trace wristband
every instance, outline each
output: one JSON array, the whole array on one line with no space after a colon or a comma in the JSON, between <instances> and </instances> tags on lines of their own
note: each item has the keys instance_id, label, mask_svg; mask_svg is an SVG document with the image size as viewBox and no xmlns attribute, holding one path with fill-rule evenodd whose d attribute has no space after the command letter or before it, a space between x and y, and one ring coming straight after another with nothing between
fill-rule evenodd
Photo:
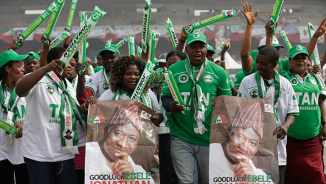
<instances>
[{"instance_id":1,"label":"wristband","mask_svg":"<svg viewBox=\"0 0 326 184\"><path fill-rule=\"evenodd\" d=\"M220 61L221 63L225 62L225 58L222 59L221 57Z\"/></svg>"},{"instance_id":2,"label":"wristband","mask_svg":"<svg viewBox=\"0 0 326 184\"><path fill-rule=\"evenodd\" d=\"M179 42L184 43L185 43L185 41L180 39L179 38Z\"/></svg>"}]
</instances>

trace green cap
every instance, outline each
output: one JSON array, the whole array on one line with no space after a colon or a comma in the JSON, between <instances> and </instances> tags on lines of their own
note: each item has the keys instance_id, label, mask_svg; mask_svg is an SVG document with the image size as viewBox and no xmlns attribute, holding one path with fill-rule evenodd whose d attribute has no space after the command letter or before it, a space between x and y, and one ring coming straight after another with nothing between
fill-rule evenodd
<instances>
[{"instance_id":1,"label":"green cap","mask_svg":"<svg viewBox=\"0 0 326 184\"><path fill-rule=\"evenodd\" d=\"M110 43L112 42L108 42L103 45L98 53L98 55L101 54L102 51L107 50L114 52L117 52L120 57L120 53L116 45L112 44Z\"/></svg>"},{"instance_id":2,"label":"green cap","mask_svg":"<svg viewBox=\"0 0 326 184\"><path fill-rule=\"evenodd\" d=\"M201 33L196 31L197 32L191 33L193 34L188 35L187 40L187 44L191 44L193 42L198 41L205 42L203 43L207 44L207 41L206 36Z\"/></svg>"},{"instance_id":3,"label":"green cap","mask_svg":"<svg viewBox=\"0 0 326 184\"><path fill-rule=\"evenodd\" d=\"M214 52L215 55L215 50L214 49L211 45L207 44L207 51L211 51Z\"/></svg>"},{"instance_id":4,"label":"green cap","mask_svg":"<svg viewBox=\"0 0 326 184\"><path fill-rule=\"evenodd\" d=\"M30 52L25 55L29 56L27 58L23 60L24 62L31 59L35 59L40 60L40 58L38 54L34 52Z\"/></svg>"},{"instance_id":5,"label":"green cap","mask_svg":"<svg viewBox=\"0 0 326 184\"><path fill-rule=\"evenodd\" d=\"M289 58L293 58L297 55L302 53L307 55L308 57L309 55L307 49L303 46L299 44L298 44L294 46L290 49L290 51Z\"/></svg>"},{"instance_id":6,"label":"green cap","mask_svg":"<svg viewBox=\"0 0 326 184\"><path fill-rule=\"evenodd\" d=\"M14 51L11 49L10 50L3 52L0 56L0 68L10 61L19 61L23 60L29 56L25 55L19 55Z\"/></svg>"}]
</instances>

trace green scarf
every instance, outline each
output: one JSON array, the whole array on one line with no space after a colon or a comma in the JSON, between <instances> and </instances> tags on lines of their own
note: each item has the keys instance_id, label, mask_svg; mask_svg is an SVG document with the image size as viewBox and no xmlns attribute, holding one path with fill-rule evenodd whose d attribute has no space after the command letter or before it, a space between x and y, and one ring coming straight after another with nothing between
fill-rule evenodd
<instances>
[{"instance_id":1,"label":"green scarf","mask_svg":"<svg viewBox=\"0 0 326 184\"><path fill-rule=\"evenodd\" d=\"M205 60L201 67L201 68L195 80L194 75L194 71L195 67L194 66L192 71L191 66L188 56L185 62L185 68L189 77L193 83L193 88L191 94L190 99L194 99L193 102L194 102L192 107L191 105L191 111L194 115L194 119L193 123L194 131L197 134L202 134L206 132L207 130L204 125L203 123L205 120L205 112L204 99L204 95L200 86L199 83L203 78L202 74L204 73L208 64L208 61L205 57Z\"/></svg>"},{"instance_id":2,"label":"green scarf","mask_svg":"<svg viewBox=\"0 0 326 184\"><path fill-rule=\"evenodd\" d=\"M5 97L4 93L5 93L3 89L5 89L5 84L0 81L1 85L0 90L0 102L3 109L3 113L6 114L7 114L7 119L1 121L4 121L10 125L13 130L16 127L12 126L16 124L14 123L17 116L18 115L14 113L13 110L16 106L18 101L19 101L20 97L17 96L15 88L14 89L11 93L10 96L8 106L7 105L5 102ZM13 135L11 135L7 130L6 132L5 138L7 144L12 144L13 142Z\"/></svg>"},{"instance_id":3,"label":"green scarf","mask_svg":"<svg viewBox=\"0 0 326 184\"><path fill-rule=\"evenodd\" d=\"M277 107L279 103L281 98L280 83L280 77L279 73L275 70L274 71L274 82L273 80L275 87L275 93L274 104L273 108L277 123L279 120L278 113L278 109ZM264 81L260 75L259 75L257 71L255 74L255 78L258 88L258 94L260 98L266 98L268 89L265 85ZM277 125L278 127L278 124Z\"/></svg>"},{"instance_id":4,"label":"green scarf","mask_svg":"<svg viewBox=\"0 0 326 184\"><path fill-rule=\"evenodd\" d=\"M141 103L148 107L153 109L153 104L149 94L147 93L142 93L141 98ZM120 100L120 96L122 96L124 94L128 96L130 99L131 97L128 93L124 91L120 88L118 88L114 95L110 100Z\"/></svg>"},{"instance_id":5,"label":"green scarf","mask_svg":"<svg viewBox=\"0 0 326 184\"><path fill-rule=\"evenodd\" d=\"M50 79L53 80L55 84L58 88L62 90L61 98L60 113L61 140L62 150L63 153L78 154L78 142L79 142L78 138L78 134L76 122L76 118L74 112L75 112L80 122L86 131L86 116L81 110L79 106L79 104L77 100L71 97L71 92L75 92L71 87L70 90L67 84L67 81L61 81L55 73L51 71L45 75ZM70 138L67 134L69 130L71 133Z\"/></svg>"}]
</instances>

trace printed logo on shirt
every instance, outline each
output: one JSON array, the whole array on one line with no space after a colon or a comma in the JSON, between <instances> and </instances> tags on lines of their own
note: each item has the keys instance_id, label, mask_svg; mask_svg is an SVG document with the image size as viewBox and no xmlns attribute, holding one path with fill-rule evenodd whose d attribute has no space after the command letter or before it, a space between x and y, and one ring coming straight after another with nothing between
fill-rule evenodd
<instances>
[{"instance_id":1,"label":"printed logo on shirt","mask_svg":"<svg viewBox=\"0 0 326 184\"><path fill-rule=\"evenodd\" d=\"M297 79L295 78L294 78L290 80L291 84L293 85L297 85L298 83Z\"/></svg>"},{"instance_id":2,"label":"printed logo on shirt","mask_svg":"<svg viewBox=\"0 0 326 184\"><path fill-rule=\"evenodd\" d=\"M70 129L65 130L63 131L63 135L64 139L69 140L73 139L74 135L74 132Z\"/></svg>"},{"instance_id":3,"label":"printed logo on shirt","mask_svg":"<svg viewBox=\"0 0 326 184\"><path fill-rule=\"evenodd\" d=\"M264 104L264 111L266 112L273 113L273 106L270 104Z\"/></svg>"},{"instance_id":4,"label":"printed logo on shirt","mask_svg":"<svg viewBox=\"0 0 326 184\"><path fill-rule=\"evenodd\" d=\"M253 98L258 98L258 90L256 89L254 89L250 91L250 96Z\"/></svg>"},{"instance_id":5,"label":"printed logo on shirt","mask_svg":"<svg viewBox=\"0 0 326 184\"><path fill-rule=\"evenodd\" d=\"M50 94L51 96L54 92L54 87L52 85L48 85L46 86L47 90Z\"/></svg>"},{"instance_id":6,"label":"printed logo on shirt","mask_svg":"<svg viewBox=\"0 0 326 184\"><path fill-rule=\"evenodd\" d=\"M183 74L179 76L179 81L182 83L186 83L187 82L189 78L188 79L188 75L184 74Z\"/></svg>"},{"instance_id":7,"label":"printed logo on shirt","mask_svg":"<svg viewBox=\"0 0 326 184\"><path fill-rule=\"evenodd\" d=\"M212 83L213 82L213 78L210 74L206 74L204 77L204 82L208 84ZM228 81L227 82L228 84Z\"/></svg>"},{"instance_id":8,"label":"printed logo on shirt","mask_svg":"<svg viewBox=\"0 0 326 184\"><path fill-rule=\"evenodd\" d=\"M318 84L317 83L315 79L311 78L310 77L310 82L314 85Z\"/></svg>"},{"instance_id":9,"label":"printed logo on shirt","mask_svg":"<svg viewBox=\"0 0 326 184\"><path fill-rule=\"evenodd\" d=\"M89 79L90 84L92 81L92 79Z\"/></svg>"},{"instance_id":10,"label":"printed logo on shirt","mask_svg":"<svg viewBox=\"0 0 326 184\"><path fill-rule=\"evenodd\" d=\"M105 82L104 84L103 82L103 89L105 90L109 89L109 85Z\"/></svg>"}]
</instances>

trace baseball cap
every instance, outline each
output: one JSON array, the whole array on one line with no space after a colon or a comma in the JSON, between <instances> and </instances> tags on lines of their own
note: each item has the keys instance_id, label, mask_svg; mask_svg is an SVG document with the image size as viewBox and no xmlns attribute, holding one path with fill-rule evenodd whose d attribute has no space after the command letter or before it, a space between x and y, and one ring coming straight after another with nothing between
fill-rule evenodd
<instances>
[{"instance_id":1,"label":"baseball cap","mask_svg":"<svg viewBox=\"0 0 326 184\"><path fill-rule=\"evenodd\" d=\"M294 46L290 49L290 51L289 58L293 58L297 55L302 53L307 55L308 57L309 55L307 49L303 46L299 44L298 44Z\"/></svg>"},{"instance_id":2,"label":"baseball cap","mask_svg":"<svg viewBox=\"0 0 326 184\"><path fill-rule=\"evenodd\" d=\"M20 61L25 59L29 56L27 55L19 55L14 51L11 49L10 50L3 52L0 56L0 68L10 61Z\"/></svg>"},{"instance_id":3,"label":"baseball cap","mask_svg":"<svg viewBox=\"0 0 326 184\"><path fill-rule=\"evenodd\" d=\"M284 46L279 44L279 42L275 36L273 36L272 46L275 47L280 47L284 48ZM266 35L259 43L259 47L261 47L266 45Z\"/></svg>"},{"instance_id":4,"label":"baseball cap","mask_svg":"<svg viewBox=\"0 0 326 184\"><path fill-rule=\"evenodd\" d=\"M191 44L193 42L198 41L205 42L203 43L207 44L207 41L206 36L201 33L196 31L197 32L191 33L193 34L188 35L187 40L187 44Z\"/></svg>"},{"instance_id":5,"label":"baseball cap","mask_svg":"<svg viewBox=\"0 0 326 184\"><path fill-rule=\"evenodd\" d=\"M24 62L31 59L35 59L40 60L40 58L38 54L34 52L30 52L25 55L28 56L27 58L23 60Z\"/></svg>"},{"instance_id":6,"label":"baseball cap","mask_svg":"<svg viewBox=\"0 0 326 184\"><path fill-rule=\"evenodd\" d=\"M120 53L116 45L110 43L112 42L110 40L103 45L98 53L98 55L101 54L102 51L106 50L114 52L117 52L120 57Z\"/></svg>"},{"instance_id":7,"label":"baseball cap","mask_svg":"<svg viewBox=\"0 0 326 184\"><path fill-rule=\"evenodd\" d=\"M214 49L211 45L207 44L207 51L211 51L215 53Z\"/></svg>"}]
</instances>

